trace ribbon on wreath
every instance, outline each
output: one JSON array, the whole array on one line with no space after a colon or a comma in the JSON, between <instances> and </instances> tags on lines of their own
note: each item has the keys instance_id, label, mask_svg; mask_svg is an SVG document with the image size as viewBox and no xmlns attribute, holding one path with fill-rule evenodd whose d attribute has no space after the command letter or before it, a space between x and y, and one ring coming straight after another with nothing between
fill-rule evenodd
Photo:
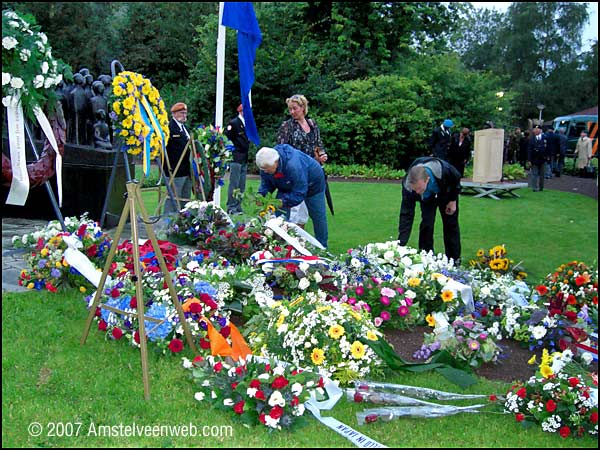
<instances>
[{"instance_id":1,"label":"ribbon on wreath","mask_svg":"<svg viewBox=\"0 0 600 450\"><path fill-rule=\"evenodd\" d=\"M165 142L166 140L162 128L161 128L155 115L145 96L142 96L138 102L136 114L138 116L138 120L142 120L149 128L150 131L143 137L144 148L143 153L143 168L145 177L149 176L151 167L151 139L154 134L156 134L160 140L162 148L161 157L161 166L163 161L165 152Z\"/></svg>"},{"instance_id":2,"label":"ribbon on wreath","mask_svg":"<svg viewBox=\"0 0 600 450\"><path fill-rule=\"evenodd\" d=\"M234 324L230 322L229 324L230 330L230 338L232 343L231 347L224 337L217 331L208 318L204 317L201 319L207 324L207 334L211 349L211 354L214 356L220 356L224 357L229 356L237 362L240 358L245 358L252 353L246 342L240 332Z\"/></svg>"},{"instance_id":3,"label":"ribbon on wreath","mask_svg":"<svg viewBox=\"0 0 600 450\"><path fill-rule=\"evenodd\" d=\"M23 206L26 202L30 187L25 150L25 126L24 117L20 94L10 96L7 111L10 153L13 178L7 199L6 204ZM62 157L59 152L57 143L50 124L46 116L39 106L36 105L32 110L44 134L48 140L52 148L56 153L55 165L59 202L59 206L62 206Z\"/></svg>"}]
</instances>

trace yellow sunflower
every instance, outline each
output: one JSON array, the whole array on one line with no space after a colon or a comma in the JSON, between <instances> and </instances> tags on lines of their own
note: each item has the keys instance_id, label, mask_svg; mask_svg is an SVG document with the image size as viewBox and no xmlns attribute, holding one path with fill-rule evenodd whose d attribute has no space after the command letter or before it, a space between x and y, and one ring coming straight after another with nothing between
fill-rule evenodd
<instances>
[{"instance_id":1,"label":"yellow sunflower","mask_svg":"<svg viewBox=\"0 0 600 450\"><path fill-rule=\"evenodd\" d=\"M352 357L355 359L361 359L364 357L365 353L365 347L361 342L357 341L356 341L352 344L351 349Z\"/></svg>"},{"instance_id":2,"label":"yellow sunflower","mask_svg":"<svg viewBox=\"0 0 600 450\"><path fill-rule=\"evenodd\" d=\"M325 359L324 356L324 352L322 349L316 348L312 351L311 355L311 359L314 365L322 365Z\"/></svg>"},{"instance_id":3,"label":"yellow sunflower","mask_svg":"<svg viewBox=\"0 0 600 450\"><path fill-rule=\"evenodd\" d=\"M345 331L344 327L337 324L336 325L332 325L329 329L329 336L334 339L339 339L344 335Z\"/></svg>"}]
</instances>

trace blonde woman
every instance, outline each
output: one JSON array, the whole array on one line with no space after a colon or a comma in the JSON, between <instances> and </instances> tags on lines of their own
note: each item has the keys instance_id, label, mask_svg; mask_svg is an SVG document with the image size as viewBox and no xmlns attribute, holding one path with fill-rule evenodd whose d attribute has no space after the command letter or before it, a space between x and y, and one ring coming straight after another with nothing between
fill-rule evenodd
<instances>
[{"instance_id":1,"label":"blonde woman","mask_svg":"<svg viewBox=\"0 0 600 450\"><path fill-rule=\"evenodd\" d=\"M324 152L319 127L313 119L307 117L308 113L308 101L304 95L297 94L285 99L291 118L282 123L277 134L277 144L287 144L314 158L321 164L327 161L327 154ZM303 202L291 210L290 217L290 222L296 223L303 227L308 220L308 212L305 203Z\"/></svg>"}]
</instances>

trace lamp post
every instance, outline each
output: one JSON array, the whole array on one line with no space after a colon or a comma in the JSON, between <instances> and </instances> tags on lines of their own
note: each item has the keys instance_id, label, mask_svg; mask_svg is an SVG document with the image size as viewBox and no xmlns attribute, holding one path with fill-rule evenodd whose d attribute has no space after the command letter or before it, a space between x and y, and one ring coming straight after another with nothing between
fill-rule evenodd
<instances>
[{"instance_id":1,"label":"lamp post","mask_svg":"<svg viewBox=\"0 0 600 450\"><path fill-rule=\"evenodd\" d=\"M540 126L542 125L542 111L545 107L545 105L540 103L536 105L539 110L539 117L538 121Z\"/></svg>"}]
</instances>

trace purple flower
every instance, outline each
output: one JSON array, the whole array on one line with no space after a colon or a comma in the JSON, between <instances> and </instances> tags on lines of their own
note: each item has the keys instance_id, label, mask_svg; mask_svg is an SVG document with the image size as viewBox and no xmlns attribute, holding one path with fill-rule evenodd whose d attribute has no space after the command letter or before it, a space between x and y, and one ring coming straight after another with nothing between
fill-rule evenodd
<instances>
[{"instance_id":1,"label":"purple flower","mask_svg":"<svg viewBox=\"0 0 600 450\"><path fill-rule=\"evenodd\" d=\"M355 305L356 303L356 298L352 297L348 298L348 299L347 303L351 305Z\"/></svg>"},{"instance_id":2,"label":"purple flower","mask_svg":"<svg viewBox=\"0 0 600 450\"><path fill-rule=\"evenodd\" d=\"M412 307L413 301L410 297L405 297L404 301L405 301L406 306L410 307L411 305Z\"/></svg>"},{"instance_id":3,"label":"purple flower","mask_svg":"<svg viewBox=\"0 0 600 450\"><path fill-rule=\"evenodd\" d=\"M61 274L60 270L56 269L58 268L53 268L51 271L51 276L54 278L59 278Z\"/></svg>"},{"instance_id":4,"label":"purple flower","mask_svg":"<svg viewBox=\"0 0 600 450\"><path fill-rule=\"evenodd\" d=\"M42 269L46 266L47 260L45 259L41 259L38 263L38 268Z\"/></svg>"},{"instance_id":5,"label":"purple flower","mask_svg":"<svg viewBox=\"0 0 600 450\"><path fill-rule=\"evenodd\" d=\"M486 333L482 333L479 335L479 339L484 340L486 340L488 336Z\"/></svg>"},{"instance_id":6,"label":"purple flower","mask_svg":"<svg viewBox=\"0 0 600 450\"><path fill-rule=\"evenodd\" d=\"M390 303L390 299L386 296L381 296L380 300L383 305L388 306Z\"/></svg>"},{"instance_id":7,"label":"purple flower","mask_svg":"<svg viewBox=\"0 0 600 450\"><path fill-rule=\"evenodd\" d=\"M409 312L409 310L407 306L400 306L397 311L399 316L403 317L406 316Z\"/></svg>"},{"instance_id":8,"label":"purple flower","mask_svg":"<svg viewBox=\"0 0 600 450\"><path fill-rule=\"evenodd\" d=\"M468 342L468 346L470 350L475 351L479 349L480 347L480 345L478 341L469 339Z\"/></svg>"},{"instance_id":9,"label":"purple flower","mask_svg":"<svg viewBox=\"0 0 600 450\"><path fill-rule=\"evenodd\" d=\"M364 293L364 287L362 286L358 286L355 291L356 291L356 295L358 296L362 296Z\"/></svg>"}]
</instances>

